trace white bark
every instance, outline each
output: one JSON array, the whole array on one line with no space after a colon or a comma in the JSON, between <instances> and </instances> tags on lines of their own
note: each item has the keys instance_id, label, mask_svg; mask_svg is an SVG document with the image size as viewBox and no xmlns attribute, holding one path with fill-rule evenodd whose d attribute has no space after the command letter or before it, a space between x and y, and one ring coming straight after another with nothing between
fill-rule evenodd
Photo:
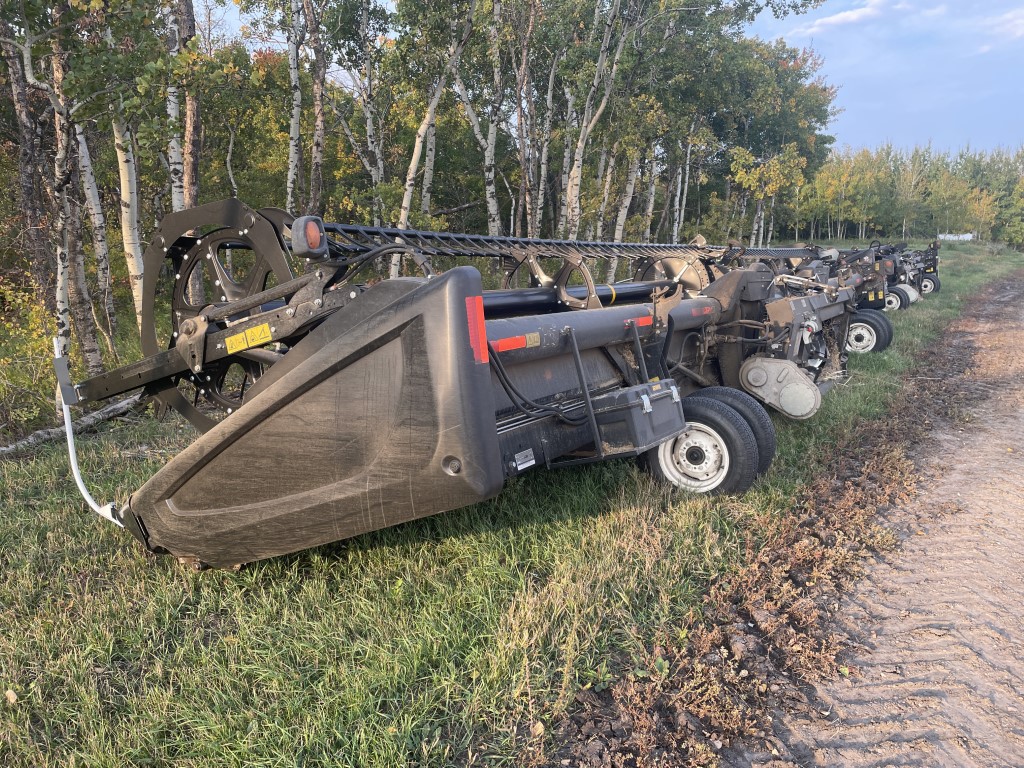
<instances>
[{"instance_id":1,"label":"white bark","mask_svg":"<svg viewBox=\"0 0 1024 768\"><path fill-rule=\"evenodd\" d=\"M544 124L542 129L539 168L536 183L536 190L534 210L532 216L530 237L540 237L540 233L546 192L552 131L554 87L557 68L564 52L554 57L550 71L546 95Z\"/></svg>"},{"instance_id":2,"label":"white bark","mask_svg":"<svg viewBox=\"0 0 1024 768\"><path fill-rule=\"evenodd\" d=\"M131 133L120 113L115 113L112 123L116 156L118 160L120 195L120 219L123 247L126 259L136 315L137 326L141 329L142 320L143 278L143 256L139 225L139 204L136 162L134 156Z\"/></svg>"},{"instance_id":3,"label":"white bark","mask_svg":"<svg viewBox=\"0 0 1024 768\"><path fill-rule=\"evenodd\" d=\"M753 220L751 234L749 242L749 247L752 248L757 247L757 239L760 227L760 222L763 215L763 211L764 203L763 199L757 199L757 204Z\"/></svg>"},{"instance_id":4,"label":"white bark","mask_svg":"<svg viewBox=\"0 0 1024 768\"><path fill-rule=\"evenodd\" d=\"M424 161L424 170L421 194L421 203L420 207L421 213L426 216L430 214L435 159L436 155L436 120L430 124L427 136L426 149L426 153Z\"/></svg>"},{"instance_id":5,"label":"white bark","mask_svg":"<svg viewBox=\"0 0 1024 768\"><path fill-rule=\"evenodd\" d=\"M167 87L166 100L166 110L170 134L168 140L167 159L170 182L172 212L179 212L185 208L184 178L184 160L181 139L181 130L179 90L177 84L172 80ZM170 17L170 38L168 48L171 59L175 58L180 50L180 19L176 10L172 10Z\"/></svg>"},{"instance_id":6,"label":"white bark","mask_svg":"<svg viewBox=\"0 0 1024 768\"><path fill-rule=\"evenodd\" d=\"M566 122L563 134L564 147L561 174L561 200L557 230L558 237L563 238L568 236L567 226L569 211L569 194L570 174L572 159L572 144L570 140L570 129L576 121L576 114L574 108L574 97L568 86L565 91L567 105L566 110Z\"/></svg>"},{"instance_id":7,"label":"white bark","mask_svg":"<svg viewBox=\"0 0 1024 768\"><path fill-rule=\"evenodd\" d=\"M635 190L636 180L638 175L640 159L639 153L636 153L631 160L627 173L625 189L618 208L614 233L614 242L621 242L624 235L624 229Z\"/></svg>"},{"instance_id":8,"label":"white bark","mask_svg":"<svg viewBox=\"0 0 1024 768\"><path fill-rule=\"evenodd\" d=\"M613 55L611 49L613 31L619 20L620 0L613 0L604 27L604 32L592 82L584 105L567 185L566 198L568 206L567 217L567 226L570 239L576 238L581 218L581 187L584 156L589 137L599 121L608 103L628 34L628 29L624 23ZM602 94L600 101L595 104L599 90Z\"/></svg>"},{"instance_id":9,"label":"white bark","mask_svg":"<svg viewBox=\"0 0 1024 768\"><path fill-rule=\"evenodd\" d=\"M309 46L314 57L311 69L314 118L313 136L310 157L310 172L309 193L305 210L308 215L319 215L322 211L324 151L326 132L325 96L328 60L320 31L320 13L311 0L303 0L303 6L309 40Z\"/></svg>"},{"instance_id":10,"label":"white bark","mask_svg":"<svg viewBox=\"0 0 1024 768\"><path fill-rule=\"evenodd\" d=\"M674 179L674 190L672 210L672 228L670 236L670 242L676 245L679 241L679 235L681 224L681 197L683 182L683 173L681 168L677 168Z\"/></svg>"},{"instance_id":11,"label":"white bark","mask_svg":"<svg viewBox=\"0 0 1024 768\"><path fill-rule=\"evenodd\" d=\"M355 78L359 84L360 96L359 101L364 117L366 140L366 155L359 151L362 160L370 175L373 195L373 224L380 227L383 219L383 205L380 195L380 186L384 179L384 159L378 136L376 108L376 86L374 76L371 35L369 23L369 14L370 0L362 0L360 8L360 39L362 46L362 65L360 77ZM345 122L346 133L353 145L355 145L351 132Z\"/></svg>"},{"instance_id":12,"label":"white bark","mask_svg":"<svg viewBox=\"0 0 1024 768\"><path fill-rule=\"evenodd\" d=\"M438 104L447 84L447 79L456 68L472 31L476 0L471 0L461 38L449 48L447 62L432 90L426 111L417 132L409 165L407 170L398 224L398 229L408 229L413 195L427 130L434 120ZM401 269L401 254L396 253L392 256L389 275L392 279L399 276Z\"/></svg>"},{"instance_id":13,"label":"white bark","mask_svg":"<svg viewBox=\"0 0 1024 768\"><path fill-rule=\"evenodd\" d=\"M291 95L291 113L289 135L289 148L286 187L286 210L293 213L297 206L296 191L301 159L301 125L302 97L300 80L299 57L303 34L301 7L301 0L290 0L290 10L287 29L287 49L290 91Z\"/></svg>"},{"instance_id":14,"label":"white bark","mask_svg":"<svg viewBox=\"0 0 1024 768\"><path fill-rule=\"evenodd\" d=\"M109 263L109 248L106 236L106 222L95 177L91 156L84 130L80 124L76 123L75 127L78 149L78 161L81 181L86 207L89 217L93 247L97 266L97 282L104 319L104 332L108 339L115 333L116 323Z\"/></svg>"},{"instance_id":15,"label":"white bark","mask_svg":"<svg viewBox=\"0 0 1024 768\"><path fill-rule=\"evenodd\" d=\"M234 143L236 133L236 129L234 125L229 125L229 142L225 159L225 167L231 189L231 198L237 198L238 194L238 187L234 176L232 163Z\"/></svg>"},{"instance_id":16,"label":"white bark","mask_svg":"<svg viewBox=\"0 0 1024 768\"><path fill-rule=\"evenodd\" d=\"M628 168L625 189L618 209L613 238L613 242L622 242L624 234L624 229L633 197L639 168L640 156L637 152L632 159ZM618 256L612 256L609 260L606 280L609 284L615 282L618 263Z\"/></svg>"},{"instance_id":17,"label":"white bark","mask_svg":"<svg viewBox=\"0 0 1024 768\"><path fill-rule=\"evenodd\" d=\"M453 80L454 89L462 102L474 136L483 154L483 164L485 197L488 219L488 235L497 236L502 235L501 228L500 213L497 196L495 161L497 133L497 120L492 118L488 119L487 133L485 137L478 115L473 106L467 88L457 72ZM489 115L494 115L493 103L489 108Z\"/></svg>"},{"instance_id":18,"label":"white bark","mask_svg":"<svg viewBox=\"0 0 1024 768\"><path fill-rule=\"evenodd\" d=\"M603 240L605 219L607 212L607 207L610 196L610 191L617 162L619 143L617 140L612 148L610 157L608 161L605 171L601 202L599 208L596 223L596 240Z\"/></svg>"}]
</instances>

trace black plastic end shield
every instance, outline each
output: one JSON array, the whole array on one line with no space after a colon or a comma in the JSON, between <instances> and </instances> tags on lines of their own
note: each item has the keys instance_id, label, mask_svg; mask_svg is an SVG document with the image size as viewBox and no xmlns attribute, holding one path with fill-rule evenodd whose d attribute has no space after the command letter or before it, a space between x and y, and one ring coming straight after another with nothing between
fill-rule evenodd
<instances>
[{"instance_id":1,"label":"black plastic end shield","mask_svg":"<svg viewBox=\"0 0 1024 768\"><path fill-rule=\"evenodd\" d=\"M473 268L456 268L399 296L374 287L330 318L286 355L301 361L169 463L130 498L130 510L144 525L150 547L220 566L262 559L330 542L474 503L495 496L503 482L494 417L494 403L485 345L479 337L483 327L480 274Z\"/></svg>"}]
</instances>

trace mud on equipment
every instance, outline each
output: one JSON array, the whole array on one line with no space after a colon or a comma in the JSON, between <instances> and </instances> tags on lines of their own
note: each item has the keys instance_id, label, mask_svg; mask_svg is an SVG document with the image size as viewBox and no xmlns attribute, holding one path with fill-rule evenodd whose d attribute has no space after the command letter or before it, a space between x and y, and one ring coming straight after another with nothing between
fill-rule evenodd
<instances>
[{"instance_id":1,"label":"mud on equipment","mask_svg":"<svg viewBox=\"0 0 1024 768\"><path fill-rule=\"evenodd\" d=\"M764 468L748 420L724 398L697 404L693 423L687 424L684 396L711 386L738 388L797 419L812 415L830 384L844 372L845 354L836 341L845 337L851 297L820 283L781 293L776 274L763 265L711 270L721 252L687 246L631 245L487 237L339 225L229 200L170 215L160 224L145 255L143 359L73 386L58 359L65 403L104 399L135 389L185 416L202 434L131 496L122 509L101 508L151 550L223 567L331 542L492 498L508 479L536 467L555 467L643 455L667 457L655 474L692 491L744 491ZM595 284L592 267L611 258L628 260L635 279L610 285ZM375 271L396 255L409 259L421 276L373 281ZM479 259L501 266L503 289L483 290ZM511 287L524 275L529 287Z\"/></svg>"}]
</instances>

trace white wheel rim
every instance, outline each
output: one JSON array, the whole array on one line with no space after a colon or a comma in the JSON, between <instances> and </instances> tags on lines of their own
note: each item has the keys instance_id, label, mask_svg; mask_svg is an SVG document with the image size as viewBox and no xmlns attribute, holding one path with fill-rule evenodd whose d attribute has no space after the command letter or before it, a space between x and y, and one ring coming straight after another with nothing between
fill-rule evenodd
<instances>
[{"instance_id":1,"label":"white wheel rim","mask_svg":"<svg viewBox=\"0 0 1024 768\"><path fill-rule=\"evenodd\" d=\"M694 492L702 493L712 491L724 482L731 465L728 450L722 436L705 424L690 422L685 432L675 439L664 442L658 447L658 460L667 478L676 486Z\"/></svg>"},{"instance_id":2,"label":"white wheel rim","mask_svg":"<svg viewBox=\"0 0 1024 768\"><path fill-rule=\"evenodd\" d=\"M858 353L864 353L872 351L875 347L877 343L877 335L874 329L866 323L860 322L850 324L848 335L847 350Z\"/></svg>"},{"instance_id":3,"label":"white wheel rim","mask_svg":"<svg viewBox=\"0 0 1024 768\"><path fill-rule=\"evenodd\" d=\"M922 282L921 289L921 294L931 294L934 290L934 285L933 281L929 277L925 277Z\"/></svg>"},{"instance_id":4,"label":"white wheel rim","mask_svg":"<svg viewBox=\"0 0 1024 768\"><path fill-rule=\"evenodd\" d=\"M885 308L888 310L898 309L900 306L900 301L898 295L891 292L886 294L885 301Z\"/></svg>"}]
</instances>

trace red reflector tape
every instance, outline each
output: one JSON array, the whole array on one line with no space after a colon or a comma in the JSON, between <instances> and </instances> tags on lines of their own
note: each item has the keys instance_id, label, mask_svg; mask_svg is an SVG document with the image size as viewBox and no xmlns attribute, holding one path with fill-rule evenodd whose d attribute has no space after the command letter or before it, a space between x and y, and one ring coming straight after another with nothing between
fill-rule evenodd
<instances>
[{"instance_id":1,"label":"red reflector tape","mask_svg":"<svg viewBox=\"0 0 1024 768\"><path fill-rule=\"evenodd\" d=\"M652 325L654 320L653 316L641 316L633 319L627 322L627 328L629 322L631 322L638 327L643 327Z\"/></svg>"},{"instance_id":2,"label":"red reflector tape","mask_svg":"<svg viewBox=\"0 0 1024 768\"><path fill-rule=\"evenodd\" d=\"M489 359L482 296L471 296L466 298L467 317L470 343L473 351L475 362L480 363L489 363Z\"/></svg>"},{"instance_id":3,"label":"red reflector tape","mask_svg":"<svg viewBox=\"0 0 1024 768\"><path fill-rule=\"evenodd\" d=\"M712 306L703 306L705 307L692 309L691 312L692 316L697 317L708 315L712 314L713 310Z\"/></svg>"},{"instance_id":4,"label":"red reflector tape","mask_svg":"<svg viewBox=\"0 0 1024 768\"><path fill-rule=\"evenodd\" d=\"M526 336L520 336L510 337L499 339L493 342L493 347L496 352L503 352L526 348L527 344Z\"/></svg>"}]
</instances>

